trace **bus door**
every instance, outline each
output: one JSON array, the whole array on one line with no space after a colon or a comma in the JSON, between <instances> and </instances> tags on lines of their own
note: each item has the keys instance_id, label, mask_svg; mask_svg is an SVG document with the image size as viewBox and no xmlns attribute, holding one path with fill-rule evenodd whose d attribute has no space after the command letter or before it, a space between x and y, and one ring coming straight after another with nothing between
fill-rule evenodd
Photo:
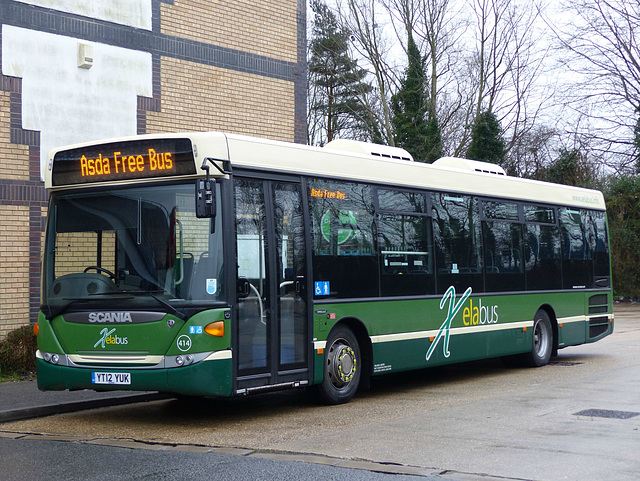
<instances>
[{"instance_id":1,"label":"bus door","mask_svg":"<svg viewBox=\"0 0 640 481\"><path fill-rule=\"evenodd\" d=\"M274 385L300 382L304 384L309 380L308 363L308 302L306 284L307 271L305 247L306 236L300 184L262 180L235 179L234 183L237 280L236 305L236 331L237 392L241 393Z\"/></svg>"}]
</instances>

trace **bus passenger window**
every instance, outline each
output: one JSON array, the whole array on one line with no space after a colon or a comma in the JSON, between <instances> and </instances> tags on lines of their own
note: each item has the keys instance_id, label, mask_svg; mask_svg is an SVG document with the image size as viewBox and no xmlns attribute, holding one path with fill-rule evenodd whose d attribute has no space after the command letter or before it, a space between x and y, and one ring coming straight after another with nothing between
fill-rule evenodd
<instances>
[{"instance_id":1,"label":"bus passenger window","mask_svg":"<svg viewBox=\"0 0 640 481\"><path fill-rule=\"evenodd\" d=\"M433 193L432 200L433 224L436 260L437 284L437 293L443 293L452 285L458 293L463 291L472 286L473 292L483 292L482 258L482 250L478 201L468 196L456 194Z\"/></svg>"},{"instance_id":2,"label":"bus passenger window","mask_svg":"<svg viewBox=\"0 0 640 481\"><path fill-rule=\"evenodd\" d=\"M316 296L345 298L356 297L369 297L378 295L378 274L377 261L374 250L373 221L373 199L371 186L363 184L318 180L309 181L309 196L312 221L314 281L326 287L317 291Z\"/></svg>"},{"instance_id":3,"label":"bus passenger window","mask_svg":"<svg viewBox=\"0 0 640 481\"><path fill-rule=\"evenodd\" d=\"M543 290L560 289L562 285L560 244L560 237L556 222L555 210L551 207L524 205L525 226L524 241L525 251L526 290Z\"/></svg>"},{"instance_id":4,"label":"bus passenger window","mask_svg":"<svg viewBox=\"0 0 640 481\"><path fill-rule=\"evenodd\" d=\"M592 252L589 243L589 236L586 211L584 210L572 208L559 208L559 216L562 238L562 264L563 288L570 289L592 287L593 283L593 261L591 256Z\"/></svg>"},{"instance_id":5,"label":"bus passenger window","mask_svg":"<svg viewBox=\"0 0 640 481\"><path fill-rule=\"evenodd\" d=\"M379 245L381 260L381 287L383 296L416 295L433 294L435 286L433 275L432 258L432 240L430 219L426 217L385 214L381 216L378 224L379 236Z\"/></svg>"},{"instance_id":6,"label":"bus passenger window","mask_svg":"<svg viewBox=\"0 0 640 481\"><path fill-rule=\"evenodd\" d=\"M606 226L606 213L601 211L588 211L589 229L589 242L591 250L591 255L593 260L594 276L596 285L591 287L603 287L602 282L610 286L610 281L606 281L610 277L609 249L609 245Z\"/></svg>"},{"instance_id":7,"label":"bus passenger window","mask_svg":"<svg viewBox=\"0 0 640 481\"><path fill-rule=\"evenodd\" d=\"M516 203L500 201L482 201L484 218L483 223L483 240L485 255L485 288L486 292L501 291L517 291L525 289L525 284L523 260L523 234L518 207Z\"/></svg>"},{"instance_id":8,"label":"bus passenger window","mask_svg":"<svg viewBox=\"0 0 640 481\"><path fill-rule=\"evenodd\" d=\"M435 294L435 282L433 266L433 242L431 220L428 216L427 197L424 193L418 192L378 189L377 194L379 212L378 219L378 244L381 274L381 295L386 296L401 296Z\"/></svg>"},{"instance_id":9,"label":"bus passenger window","mask_svg":"<svg viewBox=\"0 0 640 481\"><path fill-rule=\"evenodd\" d=\"M518 223L496 221L488 222L484 221L483 227L485 254L486 286L486 291L506 291L525 290L522 245L522 225Z\"/></svg>"}]
</instances>

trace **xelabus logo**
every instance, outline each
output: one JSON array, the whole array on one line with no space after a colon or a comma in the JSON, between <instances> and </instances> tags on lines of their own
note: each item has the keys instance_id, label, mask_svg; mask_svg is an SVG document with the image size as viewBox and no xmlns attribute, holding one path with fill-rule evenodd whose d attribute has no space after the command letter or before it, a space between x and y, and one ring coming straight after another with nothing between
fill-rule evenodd
<instances>
[{"instance_id":1,"label":"xelabus logo","mask_svg":"<svg viewBox=\"0 0 640 481\"><path fill-rule=\"evenodd\" d=\"M107 344L112 345L124 345L128 344L128 337L120 337L114 334L116 330L116 327L110 330L107 328L105 328L100 331L101 337L94 345L94 348L100 347L105 348Z\"/></svg>"},{"instance_id":2,"label":"xelabus logo","mask_svg":"<svg viewBox=\"0 0 640 481\"><path fill-rule=\"evenodd\" d=\"M451 324L454 318L472 292L472 288L470 287L465 290L460 299L456 303L456 292L454 286L450 286L445 293L440 302L440 307L441 311L445 306L448 299L449 302L447 315L439 330L429 348L426 354L426 360L429 361L437 346L440 340L443 339L443 354L445 358L450 357L449 344Z\"/></svg>"}]
</instances>

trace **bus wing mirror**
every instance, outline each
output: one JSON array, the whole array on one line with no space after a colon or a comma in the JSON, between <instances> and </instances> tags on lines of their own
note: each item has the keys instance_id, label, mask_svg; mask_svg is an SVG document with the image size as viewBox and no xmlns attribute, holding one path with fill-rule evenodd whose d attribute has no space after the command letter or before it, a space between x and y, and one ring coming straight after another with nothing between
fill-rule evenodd
<instances>
[{"instance_id":1,"label":"bus wing mirror","mask_svg":"<svg viewBox=\"0 0 640 481\"><path fill-rule=\"evenodd\" d=\"M196 218L210 218L215 217L216 207L216 184L215 180L208 178L201 179L196 179L195 193L196 197Z\"/></svg>"}]
</instances>

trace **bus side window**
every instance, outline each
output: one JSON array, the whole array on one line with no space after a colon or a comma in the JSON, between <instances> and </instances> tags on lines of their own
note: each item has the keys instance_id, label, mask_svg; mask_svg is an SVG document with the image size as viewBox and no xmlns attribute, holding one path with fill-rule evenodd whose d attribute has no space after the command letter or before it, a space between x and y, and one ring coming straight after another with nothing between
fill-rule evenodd
<instances>
[{"instance_id":1,"label":"bus side window","mask_svg":"<svg viewBox=\"0 0 640 481\"><path fill-rule=\"evenodd\" d=\"M562 266L563 288L570 289L592 287L593 283L593 261L591 257L591 249L589 245L589 229L586 217L586 211L580 209L570 208L559 208L559 216L562 238Z\"/></svg>"},{"instance_id":2,"label":"bus side window","mask_svg":"<svg viewBox=\"0 0 640 481\"><path fill-rule=\"evenodd\" d=\"M588 216L590 228L590 240L591 254L593 261L594 276L596 285L590 287L608 287L610 284L610 265L609 246L606 225L606 213L599 211L589 211Z\"/></svg>"},{"instance_id":3,"label":"bus side window","mask_svg":"<svg viewBox=\"0 0 640 481\"><path fill-rule=\"evenodd\" d=\"M309 193L312 222L313 249L312 253L314 281L318 287L314 291L316 298L334 297L343 298L374 297L379 295L377 259L374 248L373 221L373 199L371 185L313 179L309 183Z\"/></svg>"},{"instance_id":4,"label":"bus side window","mask_svg":"<svg viewBox=\"0 0 640 481\"><path fill-rule=\"evenodd\" d=\"M465 195L455 194L433 193L432 198L433 226L436 258L437 286L437 293L443 293L451 286L455 287L457 292L462 292L470 286L475 293L484 291L482 268L482 245L481 226L477 199Z\"/></svg>"},{"instance_id":5,"label":"bus side window","mask_svg":"<svg viewBox=\"0 0 640 481\"><path fill-rule=\"evenodd\" d=\"M525 282L523 260L523 230L517 203L498 201L482 201L484 219L483 224L483 240L485 256L485 288L487 292L521 291L525 289Z\"/></svg>"},{"instance_id":6,"label":"bus side window","mask_svg":"<svg viewBox=\"0 0 640 481\"><path fill-rule=\"evenodd\" d=\"M527 224L525 227L525 254L526 282L527 290L543 290L560 289L562 285L560 250L560 238L557 226L553 225L533 224Z\"/></svg>"},{"instance_id":7,"label":"bus side window","mask_svg":"<svg viewBox=\"0 0 640 481\"><path fill-rule=\"evenodd\" d=\"M527 290L549 290L562 288L561 261L561 245L559 232L556 223L555 209L547 206L524 205L525 227L524 239L525 245L525 258L526 286Z\"/></svg>"},{"instance_id":8,"label":"bus side window","mask_svg":"<svg viewBox=\"0 0 640 481\"><path fill-rule=\"evenodd\" d=\"M379 214L377 223L381 289L382 296L395 296L426 295L435 293L435 282L433 266L433 241L431 223L427 208L427 198L424 193L378 189L377 194Z\"/></svg>"}]
</instances>

